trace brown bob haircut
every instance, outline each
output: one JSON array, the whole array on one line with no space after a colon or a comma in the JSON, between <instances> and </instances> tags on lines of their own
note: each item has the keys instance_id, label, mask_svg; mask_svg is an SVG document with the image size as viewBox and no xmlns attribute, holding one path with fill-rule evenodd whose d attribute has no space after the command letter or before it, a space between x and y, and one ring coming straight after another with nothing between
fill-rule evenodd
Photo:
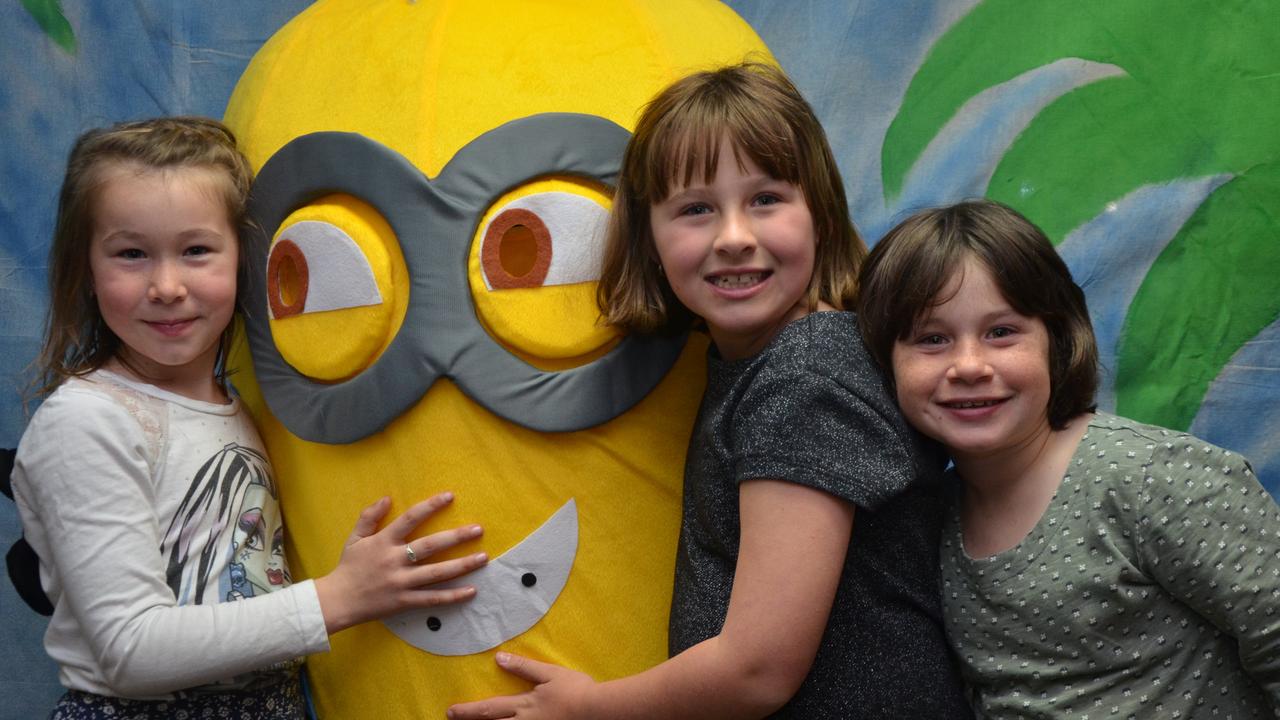
<instances>
[{"instance_id":1,"label":"brown bob haircut","mask_svg":"<svg viewBox=\"0 0 1280 720\"><path fill-rule=\"evenodd\" d=\"M69 377L81 376L98 369L118 353L121 341L104 322L94 295L90 259L94 204L110 168L136 168L139 173L185 168L209 168L217 170L219 198L224 202L232 225L243 236L252 171L230 130L216 120L199 117L169 117L123 123L89 131L78 137L70 153L60 194L56 225L49 256L50 303L44 342L38 363L37 394L48 393ZM248 253L240 247L236 308L242 312ZM233 333L233 322L223 333L219 348L219 383L224 381L223 369Z\"/></svg>"},{"instance_id":2,"label":"brown bob haircut","mask_svg":"<svg viewBox=\"0 0 1280 720\"><path fill-rule=\"evenodd\" d=\"M645 107L626 151L609 221L597 298L605 322L625 331L643 333L677 333L688 329L698 320L678 301L661 272L650 225L650 208L697 178L710 182L715 177L722 140L727 139L740 165L748 158L771 177L798 185L812 215L817 243L814 269L807 294L808 305L815 309L820 301L839 309L851 307L856 295L857 269L867 250L851 221L840 175L823 129L808 103L781 70L769 64L749 62L686 76L663 90Z\"/></svg>"},{"instance_id":3,"label":"brown bob haircut","mask_svg":"<svg viewBox=\"0 0 1280 720\"><path fill-rule=\"evenodd\" d=\"M894 342L906 339L933 308L949 299L942 294L953 275L971 257L987 267L1006 301L1020 314L1041 319L1049 335L1050 394L1048 416L1050 427L1061 430L1072 417L1097 409L1094 400L1098 379L1098 351L1083 291L1072 279L1068 268L1042 231L1018 212L1002 204L987 200L975 200L917 213L896 226L873 248L861 271L857 309L861 331L872 356L891 375Z\"/></svg>"}]
</instances>

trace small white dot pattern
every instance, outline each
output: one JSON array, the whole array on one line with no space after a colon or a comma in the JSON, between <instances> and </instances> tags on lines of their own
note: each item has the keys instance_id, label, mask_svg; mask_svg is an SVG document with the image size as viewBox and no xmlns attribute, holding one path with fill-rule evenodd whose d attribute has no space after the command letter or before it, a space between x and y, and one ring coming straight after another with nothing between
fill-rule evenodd
<instances>
[{"instance_id":1,"label":"small white dot pattern","mask_svg":"<svg viewBox=\"0 0 1280 720\"><path fill-rule=\"evenodd\" d=\"M958 515L953 509L943 530L942 561L945 623L980 716L995 718L1211 718L1232 719L1280 717L1280 510L1242 457L1184 434L1100 413L1091 422L1052 501L1037 525L1016 547L991 558L974 560L963 553Z\"/></svg>"}]
</instances>

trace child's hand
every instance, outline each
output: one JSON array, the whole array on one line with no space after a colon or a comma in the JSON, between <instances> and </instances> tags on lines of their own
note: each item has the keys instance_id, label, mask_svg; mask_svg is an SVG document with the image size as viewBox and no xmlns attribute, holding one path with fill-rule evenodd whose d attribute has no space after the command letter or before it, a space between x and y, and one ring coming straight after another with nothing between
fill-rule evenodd
<instances>
[{"instance_id":1,"label":"child's hand","mask_svg":"<svg viewBox=\"0 0 1280 720\"><path fill-rule=\"evenodd\" d=\"M449 720L488 720L500 718L516 718L520 720L569 720L593 716L587 705L588 695L596 685L592 678L582 673L505 652L499 652L494 659L505 670L536 685L531 691L519 695L494 697L480 701L454 705L447 710Z\"/></svg>"},{"instance_id":2,"label":"child's hand","mask_svg":"<svg viewBox=\"0 0 1280 720\"><path fill-rule=\"evenodd\" d=\"M390 499L385 497L362 510L343 551L337 568L314 582L329 635L369 620L382 618L405 610L459 602L470 598L476 593L473 586L433 589L427 586L466 574L484 565L489 560L485 553L432 563L424 561L435 554L481 535L481 526L471 525L438 532L406 543L407 536L432 514L452 501L453 495L447 492L438 494L411 507L380 531L376 529L389 510Z\"/></svg>"}]
</instances>

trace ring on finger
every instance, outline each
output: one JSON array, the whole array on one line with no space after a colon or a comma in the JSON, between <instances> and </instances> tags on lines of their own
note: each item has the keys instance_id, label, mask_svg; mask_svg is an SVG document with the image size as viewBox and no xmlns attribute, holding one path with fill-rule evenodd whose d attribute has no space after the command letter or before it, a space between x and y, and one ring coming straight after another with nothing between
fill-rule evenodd
<instances>
[{"instance_id":1,"label":"ring on finger","mask_svg":"<svg viewBox=\"0 0 1280 720\"><path fill-rule=\"evenodd\" d=\"M412 564L416 564L418 561L418 557L411 545L407 544L404 546L405 550L405 554L408 560Z\"/></svg>"}]
</instances>

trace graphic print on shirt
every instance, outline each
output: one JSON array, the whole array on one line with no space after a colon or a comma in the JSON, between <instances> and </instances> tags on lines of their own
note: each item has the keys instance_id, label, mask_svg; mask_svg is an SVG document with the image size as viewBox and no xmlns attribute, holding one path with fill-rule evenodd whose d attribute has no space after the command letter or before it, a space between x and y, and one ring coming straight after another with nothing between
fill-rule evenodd
<instances>
[{"instance_id":1,"label":"graphic print on shirt","mask_svg":"<svg viewBox=\"0 0 1280 720\"><path fill-rule=\"evenodd\" d=\"M162 541L161 552L166 562L166 580L180 605L241 599L287 586L291 581L284 555L284 534L275 485L267 458L257 450L231 443L225 446L199 468Z\"/></svg>"},{"instance_id":2,"label":"graphic print on shirt","mask_svg":"<svg viewBox=\"0 0 1280 720\"><path fill-rule=\"evenodd\" d=\"M284 555L284 529L281 515L271 488L264 484L252 483L247 490L241 507L246 508L240 513L233 536L230 561L220 578L219 587L225 600L237 600L272 591L288 585L291 581Z\"/></svg>"}]
</instances>

